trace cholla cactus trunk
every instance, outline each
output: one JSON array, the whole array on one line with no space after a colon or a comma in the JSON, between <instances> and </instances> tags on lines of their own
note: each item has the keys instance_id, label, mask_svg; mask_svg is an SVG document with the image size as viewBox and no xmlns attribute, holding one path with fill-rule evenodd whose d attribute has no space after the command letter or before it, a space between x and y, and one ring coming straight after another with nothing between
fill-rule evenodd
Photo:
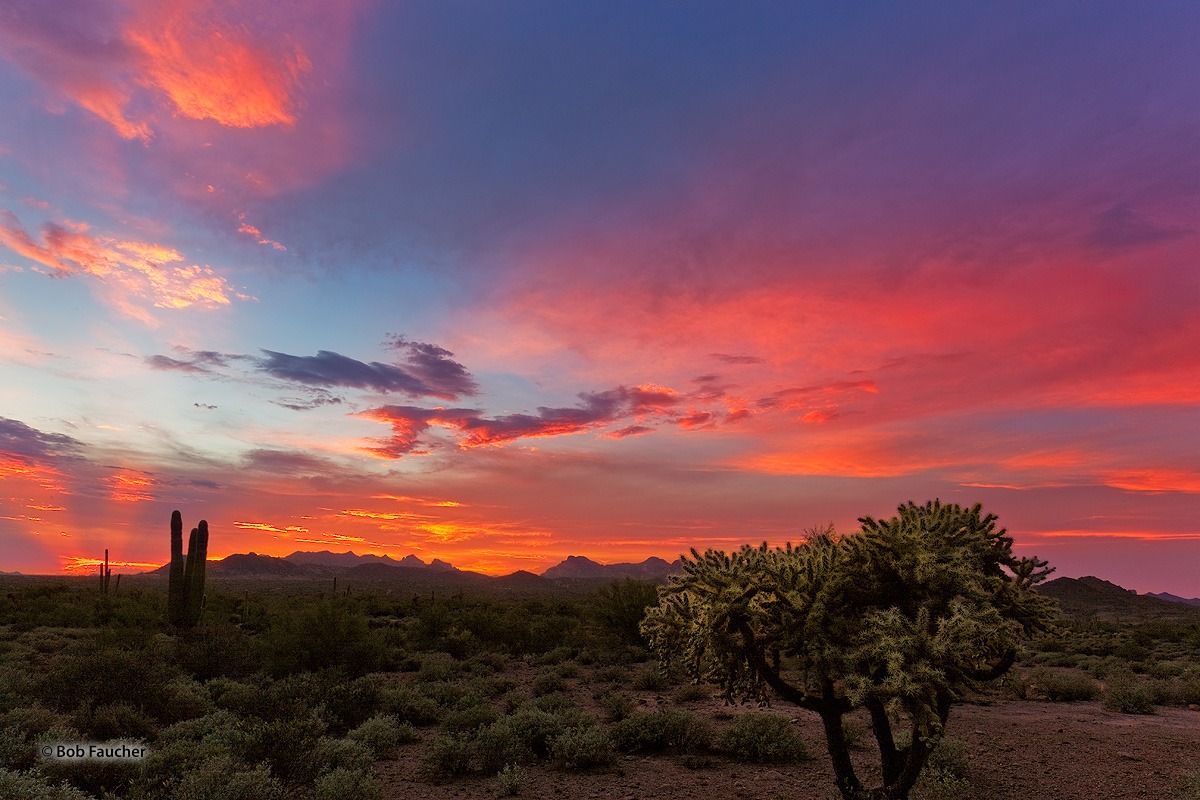
<instances>
[{"instance_id":1,"label":"cholla cactus trunk","mask_svg":"<svg viewBox=\"0 0 1200 800\"><path fill-rule=\"evenodd\" d=\"M172 514L170 527L171 533L171 558L169 576L168 599L168 620L172 625L184 625L185 595L186 588L184 579L185 565L183 552L182 535L183 524L180 511L176 510Z\"/></svg>"}]
</instances>

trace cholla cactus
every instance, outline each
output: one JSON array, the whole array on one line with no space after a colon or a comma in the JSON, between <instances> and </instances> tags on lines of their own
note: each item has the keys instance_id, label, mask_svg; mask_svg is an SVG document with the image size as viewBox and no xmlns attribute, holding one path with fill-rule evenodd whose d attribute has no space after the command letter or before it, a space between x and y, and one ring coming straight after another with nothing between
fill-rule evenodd
<instances>
[{"instance_id":1,"label":"cholla cactus","mask_svg":"<svg viewBox=\"0 0 1200 800\"><path fill-rule=\"evenodd\" d=\"M889 521L863 517L859 534L839 537L832 529L813 532L805 542L782 549L745 547L731 556L713 550L684 559L684 575L673 580L643 621L641 630L661 657L679 659L694 677L720 684L728 695L763 700L773 696L817 713L822 719L839 789L846 800L905 800L943 734L953 700L979 682L999 677L1012 665L1019 639L1051 623L1052 603L1031 590L1049 571L1040 559L1013 556L1012 540L978 504L968 509L934 502L919 506L908 502ZM881 756L883 786L864 788L855 773L843 727L843 717L857 707L868 710Z\"/></svg>"},{"instance_id":2,"label":"cholla cactus","mask_svg":"<svg viewBox=\"0 0 1200 800\"><path fill-rule=\"evenodd\" d=\"M182 520L180 512L175 510L171 519L171 559L169 573L168 602L168 618L172 625L190 627L198 623L203 606L205 570L209 532L207 522L203 520L191 531L187 555L185 560L182 543Z\"/></svg>"}]
</instances>

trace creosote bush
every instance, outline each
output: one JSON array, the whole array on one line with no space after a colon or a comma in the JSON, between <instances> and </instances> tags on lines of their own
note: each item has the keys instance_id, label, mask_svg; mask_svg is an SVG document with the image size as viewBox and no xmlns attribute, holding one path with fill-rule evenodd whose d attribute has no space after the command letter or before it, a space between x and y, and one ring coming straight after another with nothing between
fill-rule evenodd
<instances>
[{"instance_id":1,"label":"creosote bush","mask_svg":"<svg viewBox=\"0 0 1200 800\"><path fill-rule=\"evenodd\" d=\"M713 736L711 728L707 722L691 712L679 710L658 710L660 711L635 713L614 725L609 734L614 748L625 753L655 753L670 749L683 754L695 754L707 752L711 747Z\"/></svg>"},{"instance_id":2,"label":"creosote bush","mask_svg":"<svg viewBox=\"0 0 1200 800\"><path fill-rule=\"evenodd\" d=\"M1059 670L1040 666L1028 674L1027 681L1051 701L1085 701L1094 699L1100 692L1100 685L1086 674L1075 670Z\"/></svg>"},{"instance_id":3,"label":"creosote bush","mask_svg":"<svg viewBox=\"0 0 1200 800\"><path fill-rule=\"evenodd\" d=\"M803 742L788 719L781 715L768 712L751 712L738 715L731 726L723 733L719 741L720 748L736 760L759 763L782 763L807 759L808 755Z\"/></svg>"},{"instance_id":4,"label":"creosote bush","mask_svg":"<svg viewBox=\"0 0 1200 800\"><path fill-rule=\"evenodd\" d=\"M1137 714L1153 714L1156 709L1153 693L1149 683L1140 679L1130 671L1111 674L1106 681L1102 705L1106 709L1122 713Z\"/></svg>"}]
</instances>

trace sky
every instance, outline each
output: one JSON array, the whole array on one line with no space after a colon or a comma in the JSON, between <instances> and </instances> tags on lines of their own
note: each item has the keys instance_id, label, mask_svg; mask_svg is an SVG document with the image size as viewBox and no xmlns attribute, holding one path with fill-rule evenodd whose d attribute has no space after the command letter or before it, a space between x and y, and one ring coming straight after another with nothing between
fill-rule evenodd
<instances>
[{"instance_id":1,"label":"sky","mask_svg":"<svg viewBox=\"0 0 1200 800\"><path fill-rule=\"evenodd\" d=\"M543 570L572 554L610 563L767 541L779 546L829 522L846 533L908 501L979 502L1013 535L1017 554L1044 557L1064 576L1096 575L1132 589L1200 596L1200 24L1195 2L645 2L214 0L0 0L0 571L85 572L108 550L116 572L133 572L169 561L169 514L210 522L210 555L328 550L439 558L486 574Z\"/></svg>"}]
</instances>

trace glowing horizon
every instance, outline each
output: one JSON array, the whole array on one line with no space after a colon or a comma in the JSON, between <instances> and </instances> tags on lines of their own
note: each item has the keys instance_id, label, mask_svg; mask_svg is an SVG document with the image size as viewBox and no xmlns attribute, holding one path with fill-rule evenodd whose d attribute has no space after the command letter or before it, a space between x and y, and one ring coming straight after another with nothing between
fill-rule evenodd
<instances>
[{"instance_id":1,"label":"glowing horizon","mask_svg":"<svg viewBox=\"0 0 1200 800\"><path fill-rule=\"evenodd\" d=\"M1200 11L1183 7L1128 10L1116 2L1011 7L664 4L655 10L605 4L293 3L286 14L260 0L106 0L68 9L32 7L0 19L0 572L70 573L105 551L125 564L165 564L170 510L211 523L211 555L325 549L438 559L491 574L546 568L573 554L608 564L764 541L781 544L829 522L845 533L907 501L982 502L1017 541L1070 576L1093 574L1131 588L1200 597L1200 229L1200 104L1194 102Z\"/></svg>"}]
</instances>

